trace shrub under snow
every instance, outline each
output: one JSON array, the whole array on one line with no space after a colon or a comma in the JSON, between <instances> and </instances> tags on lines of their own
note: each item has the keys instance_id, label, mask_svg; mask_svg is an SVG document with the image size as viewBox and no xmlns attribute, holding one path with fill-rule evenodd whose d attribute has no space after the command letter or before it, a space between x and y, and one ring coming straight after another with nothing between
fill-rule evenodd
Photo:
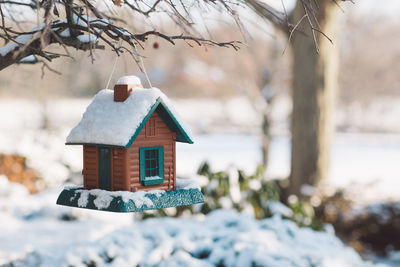
<instances>
[{"instance_id":1,"label":"shrub under snow","mask_svg":"<svg viewBox=\"0 0 400 267\"><path fill-rule=\"evenodd\" d=\"M149 219L113 232L95 242L76 247L66 253L65 264L76 266L86 266L92 264L96 266L134 266L138 264L142 266L279 266L370 266L370 264L363 262L357 253L352 249L343 245L341 241L332 234L325 232L316 232L308 228L298 228L296 224L291 221L281 219L278 215L271 218L258 221L247 215L225 210L218 210L210 214L203 219L183 219L167 218Z\"/></svg>"}]
</instances>

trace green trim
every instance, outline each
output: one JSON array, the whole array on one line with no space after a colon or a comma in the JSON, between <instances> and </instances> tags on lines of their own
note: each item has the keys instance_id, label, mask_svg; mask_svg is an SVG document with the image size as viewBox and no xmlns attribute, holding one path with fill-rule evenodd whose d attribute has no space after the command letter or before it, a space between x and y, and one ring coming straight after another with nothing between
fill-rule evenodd
<instances>
[{"instance_id":1,"label":"green trim","mask_svg":"<svg viewBox=\"0 0 400 267\"><path fill-rule=\"evenodd\" d=\"M144 127L148 120L156 109L159 104L162 101L160 100L162 99L158 98L154 105L153 105L148 113L145 117L142 122L136 130L134 134L129 141L127 145L125 145L125 148L129 148L140 132Z\"/></svg>"},{"instance_id":2,"label":"green trim","mask_svg":"<svg viewBox=\"0 0 400 267\"><path fill-rule=\"evenodd\" d=\"M156 110L163 119L171 130L177 132L177 136L176 141L185 142L190 143L188 144L193 144L193 142L191 139L181 126L176 118L173 114L168 108L166 104L161 100L161 105L164 110L160 109L161 110ZM168 118L171 118L173 123L177 129L175 129L168 123ZM162 111L166 110L166 114Z\"/></svg>"},{"instance_id":3,"label":"green trim","mask_svg":"<svg viewBox=\"0 0 400 267\"><path fill-rule=\"evenodd\" d=\"M158 179L148 180L144 180L143 182L143 185L146 186L155 185L159 185L164 183L164 179L162 178Z\"/></svg>"},{"instance_id":4,"label":"green trim","mask_svg":"<svg viewBox=\"0 0 400 267\"><path fill-rule=\"evenodd\" d=\"M154 105L153 105L148 113L145 117L142 122L136 130L134 134L129 141L125 147L125 148L129 148L132 144L140 132L144 127L148 120L156 109L157 109L161 103L161 105L167 113L179 131L176 132L178 132L176 141L182 142L186 142L190 144L193 144L193 142L173 115L171 111L169 110L167 106L161 99L162 98L158 98ZM161 111L159 114L163 119L166 123L168 119ZM168 127L173 131L177 131L167 123Z\"/></svg>"},{"instance_id":5,"label":"green trim","mask_svg":"<svg viewBox=\"0 0 400 267\"><path fill-rule=\"evenodd\" d=\"M144 185L146 186L151 185L156 185L163 184L164 182L164 150L163 146L160 146L156 147L143 147L139 148L139 152L140 160L139 164L140 166L140 182ZM146 160L145 155L145 151L149 151L147 150L158 150L158 168L159 172L158 176L161 178L159 179L146 180L145 172L146 172L145 162Z\"/></svg>"}]
</instances>

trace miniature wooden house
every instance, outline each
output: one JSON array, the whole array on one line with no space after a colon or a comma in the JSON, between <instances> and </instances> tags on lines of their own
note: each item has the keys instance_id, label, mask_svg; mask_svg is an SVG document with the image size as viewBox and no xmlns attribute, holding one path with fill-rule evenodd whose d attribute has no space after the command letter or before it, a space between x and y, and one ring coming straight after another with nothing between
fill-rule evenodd
<instances>
[{"instance_id":1,"label":"miniature wooden house","mask_svg":"<svg viewBox=\"0 0 400 267\"><path fill-rule=\"evenodd\" d=\"M99 92L88 107L79 123L71 132L67 138L67 145L83 145L83 177L85 189L101 189L113 191L131 191L160 189L165 191L176 190L176 142L193 143L189 129L179 117L166 96L157 88L143 89L139 79L134 76L126 76L119 79L113 90L106 89Z\"/></svg>"}]
</instances>

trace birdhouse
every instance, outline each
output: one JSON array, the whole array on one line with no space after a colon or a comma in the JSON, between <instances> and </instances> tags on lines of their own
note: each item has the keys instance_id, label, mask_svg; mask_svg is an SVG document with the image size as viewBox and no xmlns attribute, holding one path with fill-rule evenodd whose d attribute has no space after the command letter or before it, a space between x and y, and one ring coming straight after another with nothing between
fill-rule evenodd
<instances>
[{"instance_id":1,"label":"birdhouse","mask_svg":"<svg viewBox=\"0 0 400 267\"><path fill-rule=\"evenodd\" d=\"M103 210L124 212L129 211L137 211L198 203L205 201L197 185L191 185L187 180L179 182L176 177L176 142L193 143L190 130L177 113L168 98L157 88L144 89L141 84L140 79L134 76L126 76L119 79L113 90L104 89L97 94L86 110L77 126L73 128L67 138L66 145L83 145L83 188L67 188L60 194L57 204Z\"/></svg>"}]
</instances>

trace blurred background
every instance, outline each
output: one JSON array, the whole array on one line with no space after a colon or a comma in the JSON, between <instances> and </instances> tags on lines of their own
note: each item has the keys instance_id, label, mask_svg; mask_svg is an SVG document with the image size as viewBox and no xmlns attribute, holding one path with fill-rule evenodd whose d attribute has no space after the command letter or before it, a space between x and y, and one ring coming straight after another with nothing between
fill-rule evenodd
<instances>
[{"instance_id":1,"label":"blurred background","mask_svg":"<svg viewBox=\"0 0 400 267\"><path fill-rule=\"evenodd\" d=\"M221 218L229 214L241 224L250 217L254 219L249 225L278 218L283 226L287 220L295 222L295 232L310 228L316 236L321 232L331 236L322 247L326 249L321 255L332 249L328 243L339 242L334 235L342 240L336 251L342 261L326 261L301 263L301 259L292 258L292 266L356 266L367 264L400 266L400 92L399 3L391 1L380 2L367 0L345 5L340 15L339 34L332 41L338 49L338 90L331 100L333 136L326 165L315 183L306 181L297 187L298 195L287 186L291 172L291 121L293 102L293 50L287 47L288 37L249 15L245 25L250 30L244 35L231 23L213 23L208 30L220 40L243 40L239 50L214 47L193 47L179 41L174 46L159 38L152 38L141 53L152 86L160 88L173 102L178 112L195 133L194 145L177 144L177 176L184 178L194 178L201 184L206 200L204 204L136 214L114 214L56 206L55 201L63 185L82 183L82 148L64 146L66 135L78 122L94 95L107 84L116 56L110 51L94 51L94 62L85 52L71 51L74 58L55 60L51 64L61 75L46 70L44 76L39 65L15 65L0 71L0 264L7 266L82 266L133 266L140 263L144 266L205 265L204 259L214 266L235 266L224 253L202 254L205 243L189 237L191 245L180 248L189 255L180 255L175 244L172 248L156 247L153 236L141 229L141 240L147 249L129 245L122 238L130 228L145 229L174 223L153 217L179 217L183 220L201 220L228 223ZM130 55L126 53L119 57L110 84L111 88L120 76L137 75L148 88L146 78ZM272 249L284 246L300 249L302 242L286 244L275 228L269 226L268 230L278 236L271 247L256 242L250 250L279 259L286 258ZM248 252L255 266L287 266L280 262L270 262ZM299 238L318 246L319 239L310 234ZM160 244L185 242L171 235L170 239L159 239ZM305 149L304 153L305 161L312 161ZM219 241L209 241L211 249ZM303 69L313 68L304 61ZM236 253L244 250L235 246ZM235 232L224 232L235 237ZM254 229L263 229L258 223ZM312 259L312 251L307 256Z\"/></svg>"}]
</instances>

